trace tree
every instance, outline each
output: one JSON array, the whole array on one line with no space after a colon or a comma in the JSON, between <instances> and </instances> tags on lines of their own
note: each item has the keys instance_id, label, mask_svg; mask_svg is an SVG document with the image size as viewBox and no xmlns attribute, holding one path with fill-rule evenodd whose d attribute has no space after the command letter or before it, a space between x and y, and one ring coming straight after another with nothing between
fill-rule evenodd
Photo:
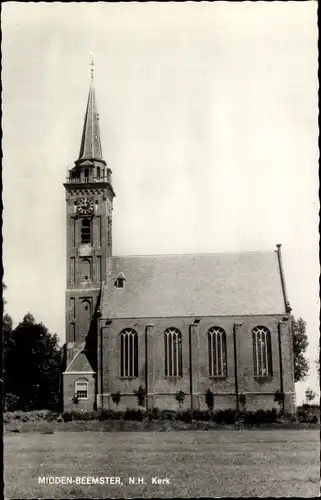
<instances>
[{"instance_id":1,"label":"tree","mask_svg":"<svg viewBox=\"0 0 321 500\"><path fill-rule=\"evenodd\" d=\"M118 409L119 402L120 404L121 395L119 391L118 392L111 394L111 398L113 403L116 404L116 405Z\"/></svg>"},{"instance_id":2,"label":"tree","mask_svg":"<svg viewBox=\"0 0 321 500\"><path fill-rule=\"evenodd\" d=\"M2 329L2 350L3 356L1 360L1 369L2 375L1 377L3 385L2 388L2 394L4 397L3 401L5 410L10 409L16 409L18 402L18 398L15 394L11 394L6 390L5 385L6 374L5 369L5 361L7 357L9 351L13 349L14 345L13 334L13 323L12 319L8 313L3 314ZM3 283L3 290L7 289L6 283ZM5 306L6 302L5 298L3 298L3 306Z\"/></svg>"},{"instance_id":3,"label":"tree","mask_svg":"<svg viewBox=\"0 0 321 500\"><path fill-rule=\"evenodd\" d=\"M138 406L144 407L145 406L145 402L146 390L140 385L138 389L139 390L134 390L134 394L136 395L137 401Z\"/></svg>"},{"instance_id":4,"label":"tree","mask_svg":"<svg viewBox=\"0 0 321 500\"><path fill-rule=\"evenodd\" d=\"M244 412L246 408L246 395L242 393L239 396L239 402L241 405Z\"/></svg>"},{"instance_id":5,"label":"tree","mask_svg":"<svg viewBox=\"0 0 321 500\"><path fill-rule=\"evenodd\" d=\"M209 389L208 388L205 395L205 399L207 407L209 411L213 411L214 405L214 393Z\"/></svg>"},{"instance_id":6,"label":"tree","mask_svg":"<svg viewBox=\"0 0 321 500\"><path fill-rule=\"evenodd\" d=\"M182 407L183 402L184 404L185 397L185 393L181 390L176 393L175 398L179 405L180 411Z\"/></svg>"},{"instance_id":7,"label":"tree","mask_svg":"<svg viewBox=\"0 0 321 500\"><path fill-rule=\"evenodd\" d=\"M4 360L6 357L8 352L12 349L14 345L13 332L13 323L12 319L9 314L5 313L3 317L2 330L3 348L3 352Z\"/></svg>"},{"instance_id":8,"label":"tree","mask_svg":"<svg viewBox=\"0 0 321 500\"><path fill-rule=\"evenodd\" d=\"M3 284L3 290L4 292L7 288L6 284L4 282ZM8 302L4 299L6 298L3 298L3 306Z\"/></svg>"},{"instance_id":9,"label":"tree","mask_svg":"<svg viewBox=\"0 0 321 500\"><path fill-rule=\"evenodd\" d=\"M284 392L277 390L274 395L274 402L276 402L280 407L280 411L283 410L284 410L284 406L285 396Z\"/></svg>"},{"instance_id":10,"label":"tree","mask_svg":"<svg viewBox=\"0 0 321 500\"><path fill-rule=\"evenodd\" d=\"M318 356L315 362L317 366L318 376L320 381L320 339L319 342Z\"/></svg>"},{"instance_id":11,"label":"tree","mask_svg":"<svg viewBox=\"0 0 321 500\"><path fill-rule=\"evenodd\" d=\"M309 370L309 366L304 354L308 346L308 340L306 332L306 323L301 317L296 320L292 316L292 341L293 345L294 365L294 376L295 382L299 382L305 379L307 375Z\"/></svg>"},{"instance_id":12,"label":"tree","mask_svg":"<svg viewBox=\"0 0 321 500\"><path fill-rule=\"evenodd\" d=\"M12 328L12 322L7 317L4 335L4 346L5 394L9 393L19 398L18 402L20 410L43 409L53 409L57 407L59 400L60 362L60 350L57 336L50 334L47 328L41 323L36 323L32 315L28 313L13 331Z\"/></svg>"},{"instance_id":13,"label":"tree","mask_svg":"<svg viewBox=\"0 0 321 500\"><path fill-rule=\"evenodd\" d=\"M313 400L316 396L316 394L312 389L308 388L309 389L306 389L305 393L305 397L308 405L309 403L310 405L311 400L312 402Z\"/></svg>"}]
</instances>

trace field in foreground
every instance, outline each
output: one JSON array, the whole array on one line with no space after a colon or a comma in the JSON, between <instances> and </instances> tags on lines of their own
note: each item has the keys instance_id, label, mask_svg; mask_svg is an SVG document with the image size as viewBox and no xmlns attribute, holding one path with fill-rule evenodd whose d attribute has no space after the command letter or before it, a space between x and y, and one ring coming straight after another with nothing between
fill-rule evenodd
<instances>
[{"instance_id":1,"label":"field in foreground","mask_svg":"<svg viewBox=\"0 0 321 500\"><path fill-rule=\"evenodd\" d=\"M4 436L4 474L6 498L126 498L153 497L278 496L307 497L319 496L320 443L318 430L257 430L223 431L213 432L207 431L137 432L56 432L50 436L38 433L8 434ZM38 478L43 476L60 477L71 476L75 482L77 476L90 477L120 477L121 485L87 485L69 484L61 485L38 484ZM169 484L153 484L151 479L156 476L169 479ZM144 484L128 484L129 477L144 478Z\"/></svg>"}]
</instances>

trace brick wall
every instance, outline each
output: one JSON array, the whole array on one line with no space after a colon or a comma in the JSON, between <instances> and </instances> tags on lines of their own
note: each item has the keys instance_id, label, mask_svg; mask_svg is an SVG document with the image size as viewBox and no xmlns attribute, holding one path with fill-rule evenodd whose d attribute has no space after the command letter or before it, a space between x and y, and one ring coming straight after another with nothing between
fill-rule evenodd
<instances>
[{"instance_id":1,"label":"brick wall","mask_svg":"<svg viewBox=\"0 0 321 500\"><path fill-rule=\"evenodd\" d=\"M107 258L111 253L111 245L108 245L108 235L110 222L112 214L112 195L106 187L97 187L97 185L75 186L66 184L67 254L67 279L66 302L66 342L84 341L88 331L88 322L86 318L86 313L83 309L83 300L88 298L92 315L100 288L101 281L105 279ZM91 242L87 244L81 244L81 217L77 216L76 209L77 198L82 196L90 196L94 198L95 208L93 216L88 216L91 220ZM88 274L88 281L84 280L81 271L84 259L90 261L90 270Z\"/></svg>"},{"instance_id":2,"label":"brick wall","mask_svg":"<svg viewBox=\"0 0 321 500\"><path fill-rule=\"evenodd\" d=\"M278 336L279 323L283 321L283 315L273 316L221 317L200 318L199 326L191 326L195 318L159 318L137 319L114 319L109 326L103 328L103 379L101 391L104 395L104 406L113 406L108 395L119 391L122 396L119 408L136 407L136 399L132 392L141 385L145 388L147 384L149 407L177 408L175 397L176 392L182 390L185 394L184 407L205 408L205 392L209 388L214 392L216 408L236 407L235 386L234 349L233 324L239 324L236 334L238 393L246 393L248 409L277 407L273 402L274 392L280 388L280 356ZM256 326L265 326L271 331L271 341L273 376L262 380L255 379L253 369L252 330ZM208 368L208 347L207 332L211 326L219 326L225 330L227 347L227 378L220 380L210 378ZM132 328L138 333L138 348L139 354L138 377L131 379L121 379L120 374L120 332L126 328ZM170 327L178 328L182 335L182 364L183 376L179 378L164 377L164 331ZM293 397L294 389L291 338L288 322L284 322L281 329L282 349L283 379L284 392L288 393L286 400L286 408L293 411ZM192 396L190 380L190 348L192 363ZM146 366L146 344L147 346L147 369Z\"/></svg>"},{"instance_id":3,"label":"brick wall","mask_svg":"<svg viewBox=\"0 0 321 500\"><path fill-rule=\"evenodd\" d=\"M94 373L81 372L77 373L69 372L63 374L63 382L64 398L63 396L64 411L77 410L83 409L84 410L91 410L94 408L95 398L95 382L96 378ZM72 399L75 393L75 383L77 379L86 379L88 382L88 399L84 400L79 400L79 404L73 404Z\"/></svg>"}]
</instances>

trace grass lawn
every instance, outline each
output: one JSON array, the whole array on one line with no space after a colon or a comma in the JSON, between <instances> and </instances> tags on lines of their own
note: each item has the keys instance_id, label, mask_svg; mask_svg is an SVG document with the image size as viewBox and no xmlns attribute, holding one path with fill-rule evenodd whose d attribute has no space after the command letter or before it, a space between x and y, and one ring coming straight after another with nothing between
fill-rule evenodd
<instances>
[{"instance_id":1,"label":"grass lawn","mask_svg":"<svg viewBox=\"0 0 321 500\"><path fill-rule=\"evenodd\" d=\"M35 433L5 434L4 439L4 477L6 498L125 498L156 497L275 496L310 497L319 496L320 478L320 447L318 430L255 430L245 430L146 432L56 432L51 435ZM75 480L77 476L120 477L121 485L38 484L38 476L70 476ZM128 477L144 477L144 484L128 484ZM151 484L154 476L168 479L170 484Z\"/></svg>"}]
</instances>

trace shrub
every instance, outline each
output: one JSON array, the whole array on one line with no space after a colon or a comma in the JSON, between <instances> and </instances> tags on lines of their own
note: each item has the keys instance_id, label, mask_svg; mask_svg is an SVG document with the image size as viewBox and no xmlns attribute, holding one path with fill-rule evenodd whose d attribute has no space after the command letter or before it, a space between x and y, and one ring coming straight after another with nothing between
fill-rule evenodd
<instances>
[{"instance_id":1,"label":"shrub","mask_svg":"<svg viewBox=\"0 0 321 500\"><path fill-rule=\"evenodd\" d=\"M249 425L253 425L260 424L276 422L278 417L278 413L277 412L274 408L270 410L266 410L260 409L254 412L250 411L247 411L243 413L242 418L244 423Z\"/></svg>"},{"instance_id":2,"label":"shrub","mask_svg":"<svg viewBox=\"0 0 321 500\"><path fill-rule=\"evenodd\" d=\"M59 414L60 413L56 412L48 410L43 416L43 419L49 422L52 422L56 420Z\"/></svg>"},{"instance_id":3,"label":"shrub","mask_svg":"<svg viewBox=\"0 0 321 500\"><path fill-rule=\"evenodd\" d=\"M297 409L297 413L299 421L299 422L304 423L317 423L318 419L317 415L313 415L310 405L305 404L298 408Z\"/></svg>"},{"instance_id":4,"label":"shrub","mask_svg":"<svg viewBox=\"0 0 321 500\"><path fill-rule=\"evenodd\" d=\"M183 402L184 404L185 397L185 393L181 390L176 393L175 398L178 403L180 410L182 407Z\"/></svg>"},{"instance_id":5,"label":"shrub","mask_svg":"<svg viewBox=\"0 0 321 500\"><path fill-rule=\"evenodd\" d=\"M74 421L81 421L85 419L84 411L80 410L72 410L71 413L73 422Z\"/></svg>"},{"instance_id":6,"label":"shrub","mask_svg":"<svg viewBox=\"0 0 321 500\"><path fill-rule=\"evenodd\" d=\"M145 406L145 400L146 392L145 388L144 388L140 385L138 389L133 391L137 399L137 402L138 406L143 407Z\"/></svg>"},{"instance_id":7,"label":"shrub","mask_svg":"<svg viewBox=\"0 0 321 500\"><path fill-rule=\"evenodd\" d=\"M117 409L120 402L121 396L121 395L119 391L113 394L111 394L111 398L113 403L116 404L117 407Z\"/></svg>"},{"instance_id":8,"label":"shrub","mask_svg":"<svg viewBox=\"0 0 321 500\"><path fill-rule=\"evenodd\" d=\"M51 422L57 419L60 414L56 412L48 410L41 410L23 411L17 410L19 411L7 412L5 414L5 422L7 423L14 420L20 420L24 422L28 422L28 421L32 422L39 421L43 420Z\"/></svg>"},{"instance_id":9,"label":"shrub","mask_svg":"<svg viewBox=\"0 0 321 500\"><path fill-rule=\"evenodd\" d=\"M190 410L185 411L181 411L176 413L176 420L179 420L188 423L188 422L192 422L193 418L193 411L189 409Z\"/></svg>"},{"instance_id":10,"label":"shrub","mask_svg":"<svg viewBox=\"0 0 321 500\"><path fill-rule=\"evenodd\" d=\"M64 422L68 422L72 421L72 413L70 412L64 412L62 415L63 420Z\"/></svg>"},{"instance_id":11,"label":"shrub","mask_svg":"<svg viewBox=\"0 0 321 500\"><path fill-rule=\"evenodd\" d=\"M63 412L62 417L65 422L72 421L84 421L93 420L97 418L97 412L92 410L74 410L67 412Z\"/></svg>"},{"instance_id":12,"label":"shrub","mask_svg":"<svg viewBox=\"0 0 321 500\"><path fill-rule=\"evenodd\" d=\"M121 415L120 412L117 412L109 409L101 408L95 417L102 421L107 420L117 420L119 419Z\"/></svg>"},{"instance_id":13,"label":"shrub","mask_svg":"<svg viewBox=\"0 0 321 500\"><path fill-rule=\"evenodd\" d=\"M147 415L146 415L149 421L154 420L160 420L161 418L161 414L160 410L156 407L155 406L152 410L148 410Z\"/></svg>"},{"instance_id":14,"label":"shrub","mask_svg":"<svg viewBox=\"0 0 321 500\"><path fill-rule=\"evenodd\" d=\"M24 413L25 412L20 411L22 410L16 410L18 411L14 411L12 414L13 419L16 420L20 420L22 417Z\"/></svg>"},{"instance_id":15,"label":"shrub","mask_svg":"<svg viewBox=\"0 0 321 500\"><path fill-rule=\"evenodd\" d=\"M92 410L84 410L76 413L75 411L75 420L89 421L90 420L96 420L98 415L96 411Z\"/></svg>"},{"instance_id":16,"label":"shrub","mask_svg":"<svg viewBox=\"0 0 321 500\"><path fill-rule=\"evenodd\" d=\"M215 412L213 416L213 420L217 423L224 423L228 425L234 424L236 419L236 410L231 409L228 409L224 410L219 410Z\"/></svg>"},{"instance_id":17,"label":"shrub","mask_svg":"<svg viewBox=\"0 0 321 500\"><path fill-rule=\"evenodd\" d=\"M9 411L13 411L18 409L19 401L19 397L16 395L12 393L7 393L5 396L4 406L4 410L5 412Z\"/></svg>"},{"instance_id":18,"label":"shrub","mask_svg":"<svg viewBox=\"0 0 321 500\"><path fill-rule=\"evenodd\" d=\"M172 410L163 410L160 412L160 416L161 420L175 420L176 418L176 411Z\"/></svg>"},{"instance_id":19,"label":"shrub","mask_svg":"<svg viewBox=\"0 0 321 500\"><path fill-rule=\"evenodd\" d=\"M283 408L285 397L285 395L283 391L277 390L274 395L274 402L275 402L280 405L280 409Z\"/></svg>"},{"instance_id":20,"label":"shrub","mask_svg":"<svg viewBox=\"0 0 321 500\"><path fill-rule=\"evenodd\" d=\"M207 389L205 396L205 400L207 407L209 411L213 411L214 405L214 393L209 389Z\"/></svg>"},{"instance_id":21,"label":"shrub","mask_svg":"<svg viewBox=\"0 0 321 500\"><path fill-rule=\"evenodd\" d=\"M200 421L209 421L210 417L209 411L194 410L193 413L193 420Z\"/></svg>"},{"instance_id":22,"label":"shrub","mask_svg":"<svg viewBox=\"0 0 321 500\"><path fill-rule=\"evenodd\" d=\"M5 424L11 422L11 414L9 412L5 412L3 415L3 421Z\"/></svg>"},{"instance_id":23,"label":"shrub","mask_svg":"<svg viewBox=\"0 0 321 500\"><path fill-rule=\"evenodd\" d=\"M287 412L286 413L285 411L284 416L285 419L293 422L296 421L296 417L293 413Z\"/></svg>"},{"instance_id":24,"label":"shrub","mask_svg":"<svg viewBox=\"0 0 321 500\"><path fill-rule=\"evenodd\" d=\"M307 390L306 388L305 394L306 400L309 404L314 398L315 400L316 394L312 389L308 388Z\"/></svg>"},{"instance_id":25,"label":"shrub","mask_svg":"<svg viewBox=\"0 0 321 500\"><path fill-rule=\"evenodd\" d=\"M126 411L124 414L124 420L137 421L142 421L144 416L142 411L139 408L138 410L134 409L126 409Z\"/></svg>"},{"instance_id":26,"label":"shrub","mask_svg":"<svg viewBox=\"0 0 321 500\"><path fill-rule=\"evenodd\" d=\"M245 410L246 406L246 395L242 393L239 396L239 403L240 403L243 410Z\"/></svg>"}]
</instances>

